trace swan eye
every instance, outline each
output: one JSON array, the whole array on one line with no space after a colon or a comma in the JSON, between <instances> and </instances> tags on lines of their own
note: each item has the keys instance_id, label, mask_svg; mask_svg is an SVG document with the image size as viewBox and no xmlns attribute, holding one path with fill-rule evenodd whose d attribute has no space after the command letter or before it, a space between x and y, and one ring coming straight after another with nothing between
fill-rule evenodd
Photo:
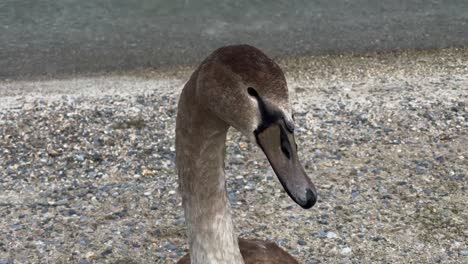
<instances>
[{"instance_id":1,"label":"swan eye","mask_svg":"<svg viewBox=\"0 0 468 264\"><path fill-rule=\"evenodd\" d=\"M247 90L249 95L253 97L258 98L259 96L258 92L252 87L248 87Z\"/></svg>"}]
</instances>

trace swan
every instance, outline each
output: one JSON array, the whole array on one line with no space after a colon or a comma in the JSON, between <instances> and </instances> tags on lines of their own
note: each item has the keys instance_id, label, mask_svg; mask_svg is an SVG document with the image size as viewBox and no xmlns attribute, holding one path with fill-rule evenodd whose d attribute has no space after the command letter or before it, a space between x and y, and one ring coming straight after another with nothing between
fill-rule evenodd
<instances>
[{"instance_id":1,"label":"swan","mask_svg":"<svg viewBox=\"0 0 468 264\"><path fill-rule=\"evenodd\" d=\"M315 187L305 172L298 159L297 148L294 137L294 123L288 99L288 90L286 80L280 67L257 48L247 45L233 45L223 47L216 50L204 60L194 72L184 87L180 96L176 124L176 162L189 243L189 253L179 260L178 264L223 264L298 263L295 259L274 243L257 240L238 239L235 233L226 191L224 168L226 135L229 127L233 127L258 144L264 153L282 185L293 200L302 207L307 209L313 206L318 198Z\"/></svg>"}]
</instances>

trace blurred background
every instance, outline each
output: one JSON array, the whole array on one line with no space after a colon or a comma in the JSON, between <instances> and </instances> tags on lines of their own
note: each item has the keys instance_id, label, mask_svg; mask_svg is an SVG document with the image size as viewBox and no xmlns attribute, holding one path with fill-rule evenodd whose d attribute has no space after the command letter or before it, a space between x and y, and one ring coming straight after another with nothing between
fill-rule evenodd
<instances>
[{"instance_id":1,"label":"blurred background","mask_svg":"<svg viewBox=\"0 0 468 264\"><path fill-rule=\"evenodd\" d=\"M258 47L273 56L303 55L407 49L425 49L458 46L468 43L468 0L388 0L384 1L362 0L274 1L230 1L226 0L206 1L105 0L101 1L79 0L22 0L18 1L4 0L0 2L0 78L17 78L32 76L79 73L92 73L98 71L126 70L138 68L155 68L185 64L197 63L215 48L227 44L248 43Z\"/></svg>"}]
</instances>

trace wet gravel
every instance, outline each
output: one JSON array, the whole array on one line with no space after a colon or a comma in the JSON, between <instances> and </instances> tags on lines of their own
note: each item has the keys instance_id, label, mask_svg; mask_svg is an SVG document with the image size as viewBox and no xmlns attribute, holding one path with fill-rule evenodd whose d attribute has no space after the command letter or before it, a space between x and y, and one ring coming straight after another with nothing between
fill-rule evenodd
<instances>
[{"instance_id":1,"label":"wet gravel","mask_svg":"<svg viewBox=\"0 0 468 264\"><path fill-rule=\"evenodd\" d=\"M297 136L301 160L319 190L319 203L310 210L301 210L284 192L261 152L236 131L229 131L226 168L229 198L234 211L236 226L241 236L274 240L304 263L468 263L468 161L468 49L452 49L439 51L286 59L280 60L287 73L297 125ZM11 88L18 83L0 83L0 91L5 107L0 107L0 263L173 263L187 252L184 218L177 189L174 159L174 129L178 94L191 69L184 69L171 75L174 81L165 89L117 90L96 94L80 94L66 89L66 85L80 86L80 82L103 86L107 79L72 79L53 83L64 86L51 94L29 97L27 93L15 93ZM145 72L131 80L133 86L160 81L160 75ZM47 81L40 81L33 86L48 85Z\"/></svg>"}]
</instances>

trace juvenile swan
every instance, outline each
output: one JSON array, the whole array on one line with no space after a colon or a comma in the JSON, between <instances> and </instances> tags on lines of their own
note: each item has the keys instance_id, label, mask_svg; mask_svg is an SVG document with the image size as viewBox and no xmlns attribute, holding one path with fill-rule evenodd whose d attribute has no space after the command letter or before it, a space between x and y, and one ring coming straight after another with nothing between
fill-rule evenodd
<instances>
[{"instance_id":1,"label":"juvenile swan","mask_svg":"<svg viewBox=\"0 0 468 264\"><path fill-rule=\"evenodd\" d=\"M183 90L179 101L176 128L176 149L179 180L188 231L190 252L177 263L208 264L258 264L262 263L277 264L299 263L274 243L257 240L238 239L234 231L229 204L226 192L224 168L225 144L228 128L232 126L256 142L265 154L281 183L291 198L305 209L312 207L317 199L316 189L299 163L294 135L294 125L288 98L288 90L284 75L279 66L258 49L247 45L225 46L215 51L202 62L192 75Z\"/></svg>"}]
</instances>

